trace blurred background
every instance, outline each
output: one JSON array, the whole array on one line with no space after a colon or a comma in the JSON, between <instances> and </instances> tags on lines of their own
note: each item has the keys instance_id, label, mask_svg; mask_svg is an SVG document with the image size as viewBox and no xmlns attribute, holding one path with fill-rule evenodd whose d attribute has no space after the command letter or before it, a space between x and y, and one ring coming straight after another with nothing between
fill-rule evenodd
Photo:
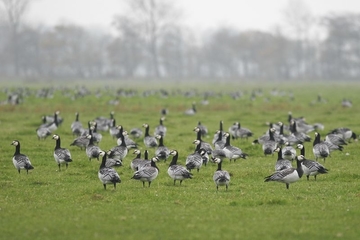
<instances>
[{"instance_id":1,"label":"blurred background","mask_svg":"<svg viewBox=\"0 0 360 240\"><path fill-rule=\"evenodd\" d=\"M247 1L225 0L180 0L176 1L162 0L109 0L105 1L67 0L0 0L0 81L7 81L11 79L25 79L30 82L53 79L95 79L156 79L177 80L210 79L254 81L331 80L341 81L348 80L358 80L360 76L360 1L319 0L315 1L306 0Z\"/></svg>"}]
</instances>

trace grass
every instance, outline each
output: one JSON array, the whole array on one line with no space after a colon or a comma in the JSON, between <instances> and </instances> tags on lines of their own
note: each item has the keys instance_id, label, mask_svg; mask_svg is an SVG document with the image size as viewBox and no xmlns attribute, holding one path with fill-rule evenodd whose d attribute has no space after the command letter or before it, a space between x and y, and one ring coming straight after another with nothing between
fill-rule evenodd
<instances>
[{"instance_id":1,"label":"grass","mask_svg":"<svg viewBox=\"0 0 360 240\"><path fill-rule=\"evenodd\" d=\"M270 91L275 87L268 84L261 86L263 95L250 100L250 92L261 87L253 85L227 87L221 84L216 88L206 87L223 95L209 98L210 104L205 106L198 105L197 116L185 116L181 113L194 101L199 102L203 96L188 97L178 94L162 100L157 93L147 97L136 96L127 98L121 96L119 105L111 106L107 104L117 86L107 91L102 87L102 98L95 98L93 94L74 101L67 97L73 91L56 89L53 99L35 98L35 88L30 87L31 93L19 106L2 105L0 121L1 131L0 145L2 154L0 158L0 231L3 239L155 239L357 239L359 235L360 193L360 181L359 142L353 142L346 146L343 152L335 152L323 164L331 171L327 174L318 176L318 180L303 178L286 189L284 184L272 182L264 183L263 178L273 172L276 155L264 157L260 145L251 145L252 140L266 132L265 122L286 121L288 111L292 111L294 116L305 116L309 123L319 122L325 124L325 130L319 132L324 136L330 130L337 127L348 127L360 134L360 98L358 94L360 85L355 83L328 85L319 84L314 87L308 83L293 85L287 84L277 88L287 93L293 92L294 101L287 96L271 96ZM219 121L223 119L225 131L235 121L252 130L256 136L247 140L233 140L232 144L241 147L250 157L246 160L239 160L234 163L224 162L222 167L231 173L231 181L228 192L222 187L217 191L211 177L217 166L211 164L194 173L194 178L175 186L166 171L169 161L157 163L161 171L150 187L142 188L142 183L131 179L132 174L129 164L133 156L130 152L124 161L124 166L116 169L123 180L114 191L110 184L106 191L97 177L99 164L96 160L88 161L84 151L69 146L74 139L69 128L78 110L83 124L98 116L106 116L114 110L116 121L127 129L149 123L151 133L159 121L159 110L166 106L170 112L164 123L169 129L163 144L179 151L179 163L184 164L185 157L195 149L191 142L197 137L193 130L199 120L210 129L210 134L204 141L211 142L213 134L219 127ZM62 146L70 149L74 160L67 170L59 172L52 154L56 142L50 138L38 142L35 130L41 122L41 115L54 113L57 109L65 120L56 133L61 136ZM27 176L25 171L18 174L11 161L15 148L9 144L15 139L20 140L22 152L29 156L35 168ZM106 150L116 145L108 133L102 133L104 137L99 147ZM185 87L165 86L172 91L196 89L200 94L204 89L190 85ZM353 108L341 108L341 101L344 97L353 100ZM240 99L234 100L227 93L240 90L245 94ZM318 93L327 100L326 104L309 104L316 99ZM313 159L310 143L306 143L307 157ZM142 139L138 139L140 150L144 150ZM1 93L0 98L6 100L6 93ZM139 93L147 88L141 86ZM149 149L151 157L154 149Z\"/></svg>"}]
</instances>

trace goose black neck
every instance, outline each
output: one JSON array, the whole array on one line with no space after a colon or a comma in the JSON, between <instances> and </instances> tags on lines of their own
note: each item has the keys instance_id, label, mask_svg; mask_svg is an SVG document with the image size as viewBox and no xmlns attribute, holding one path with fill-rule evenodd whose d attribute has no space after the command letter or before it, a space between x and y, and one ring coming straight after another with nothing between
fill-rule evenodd
<instances>
[{"instance_id":1,"label":"goose black neck","mask_svg":"<svg viewBox=\"0 0 360 240\"><path fill-rule=\"evenodd\" d=\"M302 177L303 173L302 164L301 166L301 161L299 161L296 157L297 165L297 171L300 178Z\"/></svg>"},{"instance_id":2,"label":"goose black neck","mask_svg":"<svg viewBox=\"0 0 360 240\"><path fill-rule=\"evenodd\" d=\"M20 154L20 144L19 141L17 146L16 144L15 151L14 155Z\"/></svg>"},{"instance_id":3,"label":"goose black neck","mask_svg":"<svg viewBox=\"0 0 360 240\"><path fill-rule=\"evenodd\" d=\"M229 135L226 137L226 141L224 146L230 146L230 135Z\"/></svg>"},{"instance_id":4,"label":"goose black neck","mask_svg":"<svg viewBox=\"0 0 360 240\"><path fill-rule=\"evenodd\" d=\"M274 133L273 133L272 129L269 129L269 136L271 141L275 141L274 137Z\"/></svg>"},{"instance_id":5,"label":"goose black neck","mask_svg":"<svg viewBox=\"0 0 360 240\"><path fill-rule=\"evenodd\" d=\"M303 144L302 147L300 150L300 154L305 157L305 148Z\"/></svg>"},{"instance_id":6,"label":"goose black neck","mask_svg":"<svg viewBox=\"0 0 360 240\"><path fill-rule=\"evenodd\" d=\"M177 163L178 158L178 154L176 151L176 153L173 157L171 162L169 166L176 165Z\"/></svg>"},{"instance_id":7,"label":"goose black neck","mask_svg":"<svg viewBox=\"0 0 360 240\"><path fill-rule=\"evenodd\" d=\"M278 155L278 160L282 159L282 150L283 149L279 148Z\"/></svg>"},{"instance_id":8,"label":"goose black neck","mask_svg":"<svg viewBox=\"0 0 360 240\"><path fill-rule=\"evenodd\" d=\"M148 150L145 150L144 155L144 159L147 160L148 160Z\"/></svg>"},{"instance_id":9,"label":"goose black neck","mask_svg":"<svg viewBox=\"0 0 360 240\"><path fill-rule=\"evenodd\" d=\"M222 162L221 160L218 164L217 171L221 171L222 169Z\"/></svg>"},{"instance_id":10,"label":"goose black neck","mask_svg":"<svg viewBox=\"0 0 360 240\"><path fill-rule=\"evenodd\" d=\"M198 128L197 135L197 140L198 140L202 141L201 136L201 130L202 129Z\"/></svg>"},{"instance_id":11,"label":"goose black neck","mask_svg":"<svg viewBox=\"0 0 360 240\"><path fill-rule=\"evenodd\" d=\"M126 145L125 138L123 134L121 134L120 139L121 137L121 142L120 146L126 147Z\"/></svg>"},{"instance_id":12,"label":"goose black neck","mask_svg":"<svg viewBox=\"0 0 360 240\"><path fill-rule=\"evenodd\" d=\"M155 161L151 160L151 166L154 167L159 170L157 166L156 165Z\"/></svg>"},{"instance_id":13,"label":"goose black neck","mask_svg":"<svg viewBox=\"0 0 360 240\"><path fill-rule=\"evenodd\" d=\"M106 152L102 158L102 163L101 161L100 169L103 168L105 168L106 161L107 157L107 153Z\"/></svg>"},{"instance_id":14,"label":"goose black neck","mask_svg":"<svg viewBox=\"0 0 360 240\"><path fill-rule=\"evenodd\" d=\"M219 126L220 124L219 129L222 133L223 129L223 122L221 120L219 124Z\"/></svg>"},{"instance_id":15,"label":"goose black neck","mask_svg":"<svg viewBox=\"0 0 360 240\"><path fill-rule=\"evenodd\" d=\"M76 116L75 121L79 121L79 113L76 113Z\"/></svg>"},{"instance_id":16,"label":"goose black neck","mask_svg":"<svg viewBox=\"0 0 360 240\"><path fill-rule=\"evenodd\" d=\"M317 133L314 140L313 145L314 146L319 143L320 143L320 135L321 134Z\"/></svg>"},{"instance_id":17,"label":"goose black neck","mask_svg":"<svg viewBox=\"0 0 360 240\"><path fill-rule=\"evenodd\" d=\"M148 125L145 129L145 136L150 136L149 133L149 127Z\"/></svg>"},{"instance_id":18,"label":"goose black neck","mask_svg":"<svg viewBox=\"0 0 360 240\"><path fill-rule=\"evenodd\" d=\"M159 141L159 146L162 147L164 146L163 140L163 136L160 136Z\"/></svg>"},{"instance_id":19,"label":"goose black neck","mask_svg":"<svg viewBox=\"0 0 360 240\"><path fill-rule=\"evenodd\" d=\"M55 149L58 149L62 147L60 147L61 145L61 141L59 136L57 140L56 138L56 144Z\"/></svg>"}]
</instances>

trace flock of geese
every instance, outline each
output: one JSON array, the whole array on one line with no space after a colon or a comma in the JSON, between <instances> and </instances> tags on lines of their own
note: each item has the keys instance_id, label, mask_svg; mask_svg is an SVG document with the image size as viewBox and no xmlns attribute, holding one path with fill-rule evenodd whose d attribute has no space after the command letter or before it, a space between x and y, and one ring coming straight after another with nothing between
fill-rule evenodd
<instances>
[{"instance_id":1,"label":"flock of geese","mask_svg":"<svg viewBox=\"0 0 360 240\"><path fill-rule=\"evenodd\" d=\"M186 157L185 165L178 164L179 152L175 149L170 149L163 143L167 133L167 128L164 123L167 111L162 109L163 116L159 120L159 124L155 128L152 136L149 124L144 123L141 128L134 128L126 131L121 124L117 126L113 111L109 114L111 118L99 117L88 122L85 128L79 120L79 113L75 113L75 119L70 126L72 134L76 136L70 146L79 148L84 151L89 160L96 159L101 162L98 173L98 177L104 188L110 184L115 188L121 179L115 168L121 166L132 149L135 156L130 162L130 166L133 172L132 179L142 182L144 187L146 182L149 188L160 172L156 163L172 158L167 171L168 175L174 182L179 181L180 186L184 180L193 178L193 170L199 172L202 166L211 162L217 164L217 168L213 175L213 180L217 189L223 185L227 191L230 183L230 173L222 168L222 162L226 159L233 163L238 159L245 159L250 156L240 148L231 144L231 140L242 139L247 139L255 136L251 130L242 126L239 122L235 122L226 132L223 128L223 121L219 121L219 128L214 135L211 143L203 140L204 136L209 136L209 132L206 126L199 121L193 129L197 139L193 141L194 151ZM326 174L329 170L318 161L323 160L323 164L333 151L342 151L344 146L352 140L357 140L357 136L351 129L342 127L332 130L322 139L318 130L323 130L323 125L319 123L313 124L308 124L303 117L294 118L289 111L288 122L269 123L265 134L256 138L252 143L261 145L262 153L267 156L277 153L277 160L272 174L264 178L265 183L271 181L285 183L287 190L290 184L296 182L304 175L308 178L313 175L315 180L318 174ZM66 169L72 161L71 153L68 148L61 147L61 137L54 133L63 122L57 110L52 116L43 116L43 123L36 129L37 139L45 139L51 135L55 143L53 155L60 172L64 165ZM20 152L20 143L17 139L11 143L16 148L12 160L14 165L18 172L24 170L28 171L34 169L28 156ZM106 131L115 140L117 144L107 151L102 150L99 145ZM143 144L147 149L152 148L155 153L153 157L149 157L148 149L144 151L144 156L142 156L135 138L143 138ZM305 153L304 143L312 141L313 145L312 150L315 160L311 160ZM194 102L191 108L185 111L185 115L196 115L196 106ZM314 141L308 134L315 131ZM300 149L300 155L296 155L296 149ZM291 164L296 160L296 168Z\"/></svg>"}]
</instances>

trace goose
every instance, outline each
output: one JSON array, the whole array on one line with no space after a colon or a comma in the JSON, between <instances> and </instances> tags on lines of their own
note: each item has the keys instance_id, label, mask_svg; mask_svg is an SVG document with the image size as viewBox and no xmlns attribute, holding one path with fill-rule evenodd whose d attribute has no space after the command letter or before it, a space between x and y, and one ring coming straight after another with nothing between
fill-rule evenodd
<instances>
[{"instance_id":1,"label":"goose","mask_svg":"<svg viewBox=\"0 0 360 240\"><path fill-rule=\"evenodd\" d=\"M328 146L325 142L321 141L320 138L321 138L320 133L316 132L315 133L315 138L313 142L313 152L316 162L319 158L323 158L323 159L325 163L326 158L330 155L330 150Z\"/></svg>"},{"instance_id":2,"label":"goose","mask_svg":"<svg viewBox=\"0 0 360 240\"><path fill-rule=\"evenodd\" d=\"M338 127L340 128L336 128L330 131L330 133L336 134L342 137L345 141L350 142L352 138L354 141L358 141L357 136L357 134L355 133L350 129L346 127Z\"/></svg>"},{"instance_id":3,"label":"goose","mask_svg":"<svg viewBox=\"0 0 360 240\"><path fill-rule=\"evenodd\" d=\"M333 133L328 133L325 137L325 141L330 142L334 144L339 146L346 145L347 145L347 143L344 139L342 135L341 136L337 134Z\"/></svg>"},{"instance_id":4,"label":"goose","mask_svg":"<svg viewBox=\"0 0 360 240\"><path fill-rule=\"evenodd\" d=\"M196 107L196 103L194 101L192 104L192 108L188 109L184 111L184 114L189 116L194 115L197 113Z\"/></svg>"},{"instance_id":5,"label":"goose","mask_svg":"<svg viewBox=\"0 0 360 240\"><path fill-rule=\"evenodd\" d=\"M186 163L185 161L186 168L190 171L193 169L197 169L197 171L198 173L203 163L203 157L206 153L206 150L201 148L201 149L195 151L194 153L189 154L186 158ZM193 143L197 145L197 150L200 145L200 141L199 140L195 140Z\"/></svg>"},{"instance_id":6,"label":"goose","mask_svg":"<svg viewBox=\"0 0 360 240\"><path fill-rule=\"evenodd\" d=\"M303 132L299 132L297 129L297 122L292 120L290 123L290 131L293 136L298 140L298 143L310 142L311 141L311 137L305 133Z\"/></svg>"},{"instance_id":7,"label":"goose","mask_svg":"<svg viewBox=\"0 0 360 240\"><path fill-rule=\"evenodd\" d=\"M107 157L107 159L105 165L107 167L118 167L122 166L122 161L120 161L120 160ZM106 152L107 156L110 156L112 152L113 151L109 150Z\"/></svg>"},{"instance_id":8,"label":"goose","mask_svg":"<svg viewBox=\"0 0 360 240\"><path fill-rule=\"evenodd\" d=\"M275 166L275 171L280 171L288 168L292 168L292 164L290 160L286 159L283 158L282 148L278 147L274 150L274 152L278 152L278 157Z\"/></svg>"},{"instance_id":9,"label":"goose","mask_svg":"<svg viewBox=\"0 0 360 240\"><path fill-rule=\"evenodd\" d=\"M235 127L233 128L232 129L232 133L233 139L242 138L249 139L247 138L253 136L253 134L250 129L241 127L240 122L235 122L233 126Z\"/></svg>"},{"instance_id":10,"label":"goose","mask_svg":"<svg viewBox=\"0 0 360 240\"><path fill-rule=\"evenodd\" d=\"M314 177L316 181L316 176L319 174L324 174L328 173L329 170L327 169L322 165L318 162L313 160L308 159L304 159L301 164L305 175L307 176L307 180L309 180L309 176L314 176ZM298 144L297 147L301 152L300 154L304 156L305 156L305 148L303 144Z\"/></svg>"},{"instance_id":11,"label":"goose","mask_svg":"<svg viewBox=\"0 0 360 240\"><path fill-rule=\"evenodd\" d=\"M111 123L111 119L115 118L114 117L114 113L112 110L110 113L110 118L102 117L103 116L95 118L95 122L97 122L98 126L98 130L101 131L105 131L105 132L109 131L109 130Z\"/></svg>"},{"instance_id":12,"label":"goose","mask_svg":"<svg viewBox=\"0 0 360 240\"><path fill-rule=\"evenodd\" d=\"M213 179L216 185L216 189L218 190L218 187L221 186L225 186L226 188L226 190L228 190L228 186L230 182L230 175L226 170L222 170L222 159L218 158L215 158L214 162L218 164L218 168L217 169L213 175Z\"/></svg>"},{"instance_id":13,"label":"goose","mask_svg":"<svg viewBox=\"0 0 360 240\"><path fill-rule=\"evenodd\" d=\"M133 153L134 154L136 154L136 157L131 161L130 166L131 168L134 172L140 169L145 166L150 166L152 161L148 160L148 150L145 150L144 153L144 159L141 158L141 151L139 149L135 149Z\"/></svg>"},{"instance_id":14,"label":"goose","mask_svg":"<svg viewBox=\"0 0 360 240\"><path fill-rule=\"evenodd\" d=\"M86 136L88 135L92 135L92 128L93 128L92 126L89 130L89 132L85 135L78 136L70 145L71 146L76 146L80 148L81 150L86 149L86 148L88 145L90 141L88 137Z\"/></svg>"},{"instance_id":15,"label":"goose","mask_svg":"<svg viewBox=\"0 0 360 240\"><path fill-rule=\"evenodd\" d=\"M269 135L269 139L264 141L262 145L262 149L265 156L268 155L273 155L273 153L277 146L278 145L276 141L275 142L274 134L275 130L274 128L270 128L268 131Z\"/></svg>"},{"instance_id":16,"label":"goose","mask_svg":"<svg viewBox=\"0 0 360 240\"><path fill-rule=\"evenodd\" d=\"M50 124L54 123L55 119L55 113L56 115L57 126L61 125L63 121L63 120L64 119L59 116L60 112L61 111L57 111L52 115L44 115L42 118L44 124Z\"/></svg>"},{"instance_id":17,"label":"goose","mask_svg":"<svg viewBox=\"0 0 360 240\"><path fill-rule=\"evenodd\" d=\"M99 162L99 154L101 150L100 147L94 144L94 139L92 135L90 134L89 134L85 137L90 140L89 141L88 145L86 147L85 152L90 162L93 158L96 158Z\"/></svg>"},{"instance_id":18,"label":"goose","mask_svg":"<svg viewBox=\"0 0 360 240\"><path fill-rule=\"evenodd\" d=\"M219 123L219 130L216 131L213 137L212 144L214 145L215 143L218 139L219 135L217 135L221 132L222 134L223 130L223 122L222 119Z\"/></svg>"},{"instance_id":19,"label":"goose","mask_svg":"<svg viewBox=\"0 0 360 240\"><path fill-rule=\"evenodd\" d=\"M112 148L111 147L112 154L110 155L109 156L118 160L124 161L122 160L127 156L128 152L128 149L126 143L125 138L123 134L123 128L120 124L118 127L119 128L119 132L121 141L121 144L116 146Z\"/></svg>"},{"instance_id":20,"label":"goose","mask_svg":"<svg viewBox=\"0 0 360 240\"><path fill-rule=\"evenodd\" d=\"M203 137L204 137L208 135L208 128L199 121L198 120L198 124L197 126L200 130L202 138Z\"/></svg>"},{"instance_id":21,"label":"goose","mask_svg":"<svg viewBox=\"0 0 360 240\"><path fill-rule=\"evenodd\" d=\"M78 136L82 135L82 134L84 130L82 123L79 120L79 112L76 112L75 115L75 119L71 124L71 130L73 134L74 135Z\"/></svg>"},{"instance_id":22,"label":"goose","mask_svg":"<svg viewBox=\"0 0 360 240\"><path fill-rule=\"evenodd\" d=\"M44 140L49 136L51 135L51 131L46 127L40 127L36 129L36 133L37 133L38 140Z\"/></svg>"},{"instance_id":23,"label":"goose","mask_svg":"<svg viewBox=\"0 0 360 240\"><path fill-rule=\"evenodd\" d=\"M143 126L145 129L145 136L143 140L144 143L147 148L154 148L158 146L158 144L157 140L153 135L152 137L149 133L149 128L150 128L149 124L145 123L144 122Z\"/></svg>"},{"instance_id":24,"label":"goose","mask_svg":"<svg viewBox=\"0 0 360 240\"><path fill-rule=\"evenodd\" d=\"M135 141L130 138L127 131L123 131L122 134L124 137L125 142L128 149L137 148L138 146L138 145ZM117 145L121 145L122 139L121 141L120 133L119 133L116 135L117 139Z\"/></svg>"},{"instance_id":25,"label":"goose","mask_svg":"<svg viewBox=\"0 0 360 240\"><path fill-rule=\"evenodd\" d=\"M202 145L200 140L197 139L193 141L193 144L197 145L196 146L194 153L202 151L201 150L201 149L205 150L205 153L203 154L201 154L203 161L202 165L206 166L209 161L210 157L209 159L209 155L206 150L207 149L204 149Z\"/></svg>"},{"instance_id":26,"label":"goose","mask_svg":"<svg viewBox=\"0 0 360 240\"><path fill-rule=\"evenodd\" d=\"M53 155L56 162L59 168L59 171L61 171L61 164L65 164L66 166L66 170L68 167L68 163L73 161L69 150L65 148L61 148L61 140L59 135L55 134L54 134L52 138L53 139L57 142L56 143Z\"/></svg>"},{"instance_id":27,"label":"goose","mask_svg":"<svg viewBox=\"0 0 360 240\"><path fill-rule=\"evenodd\" d=\"M117 120L113 119L111 120L111 124L109 128L109 131L110 137L111 135L113 139L116 138L119 132L119 129L117 128L116 121Z\"/></svg>"},{"instance_id":28,"label":"goose","mask_svg":"<svg viewBox=\"0 0 360 240\"><path fill-rule=\"evenodd\" d=\"M199 140L201 145L201 148L205 149L207 153L208 154L210 155L212 153L213 149L210 143L208 143L202 140L202 137L201 130L198 126L196 127L195 127L193 131L195 131L197 134L197 140Z\"/></svg>"},{"instance_id":29,"label":"goose","mask_svg":"<svg viewBox=\"0 0 360 240\"><path fill-rule=\"evenodd\" d=\"M121 183L121 180L119 174L114 169L110 167L106 167L107 155L107 153L103 151L100 151L99 153L99 157L102 157L102 161L98 172L98 177L100 181L101 181L103 185L105 190L106 190L106 185L108 184L112 184L114 185L114 189L116 189L116 185L117 183Z\"/></svg>"},{"instance_id":30,"label":"goose","mask_svg":"<svg viewBox=\"0 0 360 240\"><path fill-rule=\"evenodd\" d=\"M164 137L166 135L167 129L165 125L164 126L163 122L165 119L165 117L161 117L159 121L159 125L155 127L154 132L155 137L156 135L160 135Z\"/></svg>"},{"instance_id":31,"label":"goose","mask_svg":"<svg viewBox=\"0 0 360 240\"><path fill-rule=\"evenodd\" d=\"M156 135L156 137L159 141L159 144L155 151L155 156L159 158L159 160L163 160L166 161L170 154L170 150L164 145L163 140L164 136L162 135Z\"/></svg>"},{"instance_id":32,"label":"goose","mask_svg":"<svg viewBox=\"0 0 360 240\"><path fill-rule=\"evenodd\" d=\"M142 181L143 185L144 188L145 186L145 182L148 182L148 187L150 187L152 181L158 176L159 170L157 166L156 165L157 160L158 162L158 158L157 157L153 157L151 160L151 164L150 166L146 166L141 168L134 173L131 179Z\"/></svg>"},{"instance_id":33,"label":"goose","mask_svg":"<svg viewBox=\"0 0 360 240\"><path fill-rule=\"evenodd\" d=\"M287 159L293 161L295 159L296 155L296 149L292 146L291 146L289 142L285 142L285 146L282 149L282 158Z\"/></svg>"},{"instance_id":34,"label":"goose","mask_svg":"<svg viewBox=\"0 0 360 240\"><path fill-rule=\"evenodd\" d=\"M142 131L140 128L132 128L130 131L130 135L135 138L139 138L142 137L143 132Z\"/></svg>"},{"instance_id":35,"label":"goose","mask_svg":"<svg viewBox=\"0 0 360 240\"><path fill-rule=\"evenodd\" d=\"M176 150L171 150L170 153L173 157L171 162L168 168L168 175L174 180L174 184L175 186L176 180L179 180L181 186L182 181L186 179L191 179L193 174L185 167L181 165L177 164L178 156L178 151Z\"/></svg>"},{"instance_id":36,"label":"goose","mask_svg":"<svg viewBox=\"0 0 360 240\"><path fill-rule=\"evenodd\" d=\"M286 184L286 188L289 189L290 182L291 183L293 183L299 180L302 176L304 172L303 171L301 162L305 159L303 155L300 155L296 157L297 167L297 168L291 167L293 168L289 168L279 171L275 172L271 175L268 176L264 178L264 182L274 181L284 183Z\"/></svg>"},{"instance_id":37,"label":"goose","mask_svg":"<svg viewBox=\"0 0 360 240\"><path fill-rule=\"evenodd\" d=\"M223 149L224 150L227 157L230 161L230 163L233 159L235 163L236 159L241 158L246 159L248 155L249 154L244 153L240 148L233 146L230 143L230 135L229 133L225 133L226 141L225 145Z\"/></svg>"},{"instance_id":38,"label":"goose","mask_svg":"<svg viewBox=\"0 0 360 240\"><path fill-rule=\"evenodd\" d=\"M15 140L13 141L12 141L11 145L15 146L15 151L12 160L15 168L18 170L19 174L21 169L25 169L28 175L28 171L35 168L32 165L28 156L24 154L20 153L20 141L16 140Z\"/></svg>"},{"instance_id":39,"label":"goose","mask_svg":"<svg viewBox=\"0 0 360 240\"><path fill-rule=\"evenodd\" d=\"M38 128L40 128L44 127L49 129L50 132L53 132L57 130L59 125L58 118L58 114L61 112L57 111L54 113L54 117L52 122L43 124Z\"/></svg>"},{"instance_id":40,"label":"goose","mask_svg":"<svg viewBox=\"0 0 360 240\"><path fill-rule=\"evenodd\" d=\"M217 134L217 138L215 142L213 142L214 146L214 151L213 149L212 153L212 155L215 150L223 149L225 145L226 141L226 139L222 136L224 135L222 131L218 130L216 136Z\"/></svg>"},{"instance_id":41,"label":"goose","mask_svg":"<svg viewBox=\"0 0 360 240\"><path fill-rule=\"evenodd\" d=\"M91 122L92 126L93 124L92 135L94 139L94 143L98 143L97 144L101 142L102 138L103 137L101 133L98 132L98 123L96 122Z\"/></svg>"}]
</instances>

